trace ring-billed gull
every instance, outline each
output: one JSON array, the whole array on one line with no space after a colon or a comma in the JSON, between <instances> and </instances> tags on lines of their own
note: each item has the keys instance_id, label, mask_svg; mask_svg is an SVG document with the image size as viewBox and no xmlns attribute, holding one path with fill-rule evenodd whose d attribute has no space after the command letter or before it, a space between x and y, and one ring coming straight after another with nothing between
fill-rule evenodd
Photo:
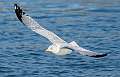
<instances>
[{"instance_id":1,"label":"ring-billed gull","mask_svg":"<svg viewBox=\"0 0 120 77\"><path fill-rule=\"evenodd\" d=\"M69 54L73 51L75 51L81 54L82 55L84 55L92 57L98 57L96 58L101 57L103 57L107 55L106 53L99 53L88 50L81 47L74 41L73 41L69 43L68 43L59 37L54 33L44 28L40 25L32 18L28 15L16 4L14 4L15 10L16 15L19 20L25 25L33 31L43 36L49 40L52 44L53 45L51 45L45 50L51 52L57 55L64 55Z\"/></svg>"}]
</instances>

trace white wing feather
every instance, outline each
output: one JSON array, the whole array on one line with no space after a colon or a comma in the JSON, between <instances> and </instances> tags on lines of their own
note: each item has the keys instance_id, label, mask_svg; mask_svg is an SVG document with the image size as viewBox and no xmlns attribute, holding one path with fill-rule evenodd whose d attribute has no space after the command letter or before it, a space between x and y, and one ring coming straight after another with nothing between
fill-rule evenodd
<instances>
[{"instance_id":1,"label":"white wing feather","mask_svg":"<svg viewBox=\"0 0 120 77\"><path fill-rule=\"evenodd\" d=\"M55 34L53 32L49 31L48 30L44 28L40 25L33 19L29 16L25 14L25 13L17 4L13 5L15 6L15 12L18 18L22 23L28 27L33 31L43 36L48 39L48 40L54 44L55 43L65 43L65 41L63 40Z\"/></svg>"},{"instance_id":2,"label":"white wing feather","mask_svg":"<svg viewBox=\"0 0 120 77\"><path fill-rule=\"evenodd\" d=\"M64 43L65 41L52 32L47 30L39 25L38 23L29 16L23 15L22 18L23 23L27 26L33 31L43 36L53 43Z\"/></svg>"},{"instance_id":3,"label":"white wing feather","mask_svg":"<svg viewBox=\"0 0 120 77\"><path fill-rule=\"evenodd\" d=\"M72 41L74 42L69 43L68 47L67 45L68 48L73 50L81 54L82 55L84 55L94 57L102 57L107 55L108 54L94 52L83 48L79 46L76 42Z\"/></svg>"}]
</instances>

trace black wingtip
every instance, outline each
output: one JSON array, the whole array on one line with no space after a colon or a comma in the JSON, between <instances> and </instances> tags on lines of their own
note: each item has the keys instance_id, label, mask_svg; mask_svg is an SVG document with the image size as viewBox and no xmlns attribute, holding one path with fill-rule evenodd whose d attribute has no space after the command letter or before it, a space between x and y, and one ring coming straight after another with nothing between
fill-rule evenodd
<instances>
[{"instance_id":1,"label":"black wingtip","mask_svg":"<svg viewBox=\"0 0 120 77\"><path fill-rule=\"evenodd\" d=\"M14 7L17 18L22 22L22 16L24 13L20 7L16 4L14 4Z\"/></svg>"},{"instance_id":2,"label":"black wingtip","mask_svg":"<svg viewBox=\"0 0 120 77\"><path fill-rule=\"evenodd\" d=\"M92 57L98 58L102 57L107 56L107 53L105 53L103 54L91 56Z\"/></svg>"}]
</instances>

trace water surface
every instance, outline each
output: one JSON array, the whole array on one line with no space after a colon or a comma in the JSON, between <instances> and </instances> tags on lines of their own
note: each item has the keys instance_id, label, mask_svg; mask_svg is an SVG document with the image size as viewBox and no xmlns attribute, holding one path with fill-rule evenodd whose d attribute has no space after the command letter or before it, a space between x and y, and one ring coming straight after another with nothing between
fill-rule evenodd
<instances>
[{"instance_id":1,"label":"water surface","mask_svg":"<svg viewBox=\"0 0 120 77\"><path fill-rule=\"evenodd\" d=\"M119 77L120 75L120 20L120 1L118 0L0 0L0 77L67 77L65 76L72 77ZM73 52L72 54L64 56L57 56L53 54L44 51L51 43L46 39L33 32L25 26L19 22L15 15L14 10L14 6L13 8L14 3L18 3L27 13L46 28L54 32L62 38L66 40L67 42L76 41L79 45L83 47L97 52L110 53L109 55L103 58L97 59L85 56L83 56Z\"/></svg>"}]
</instances>

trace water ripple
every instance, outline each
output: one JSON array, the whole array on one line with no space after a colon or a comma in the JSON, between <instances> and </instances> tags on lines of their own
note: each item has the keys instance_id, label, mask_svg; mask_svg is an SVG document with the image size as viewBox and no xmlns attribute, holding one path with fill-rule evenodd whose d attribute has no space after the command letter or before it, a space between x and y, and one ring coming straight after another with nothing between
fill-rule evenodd
<instances>
[{"instance_id":1,"label":"water ripple","mask_svg":"<svg viewBox=\"0 0 120 77\"><path fill-rule=\"evenodd\" d=\"M96 0L84 0L86 1L78 0L68 0L70 1L62 0L57 1L55 0L44 0L46 1L38 0L33 1L27 0L3 0L5 1L0 1L0 17L1 15L0 22L0 77L67 77L65 76L74 77L119 77L120 75L120 56L119 58L120 52L119 53L120 45L120 21L119 23L120 8L119 1L115 0L107 0L105 1L101 0L102 1ZM51 53L47 52L45 52L45 50L51 43L46 39L33 32L22 24L20 23L16 17L13 8L14 10L13 4L16 3L20 4L23 9L31 16L40 23L44 27L54 32L62 38L70 42L74 40L74 41L78 42L79 45L83 47L94 51L99 52L109 53L108 56L104 57L105 58L96 59L89 57L80 55L74 52L72 54L64 56L57 56ZM30 6L28 6L28 2Z\"/></svg>"}]
</instances>

